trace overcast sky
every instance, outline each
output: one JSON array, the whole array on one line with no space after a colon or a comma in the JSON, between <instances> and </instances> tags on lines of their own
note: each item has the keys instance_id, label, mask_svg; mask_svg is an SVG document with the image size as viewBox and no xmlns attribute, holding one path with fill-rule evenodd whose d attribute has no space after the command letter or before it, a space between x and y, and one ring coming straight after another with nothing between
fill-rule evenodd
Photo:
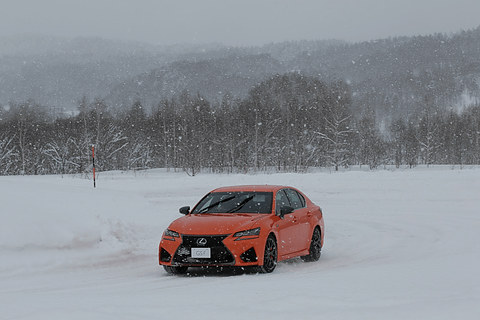
<instances>
[{"instance_id":1,"label":"overcast sky","mask_svg":"<svg viewBox=\"0 0 480 320\"><path fill-rule=\"evenodd\" d=\"M143 41L156 44L219 42L229 45L256 45L287 40L316 39L341 39L349 41L362 41L397 36L425 35L437 32L448 33L480 27L480 0L283 0L93 0L0 0L0 36L30 33L73 37L80 36L98 36L108 38Z\"/></svg>"}]
</instances>

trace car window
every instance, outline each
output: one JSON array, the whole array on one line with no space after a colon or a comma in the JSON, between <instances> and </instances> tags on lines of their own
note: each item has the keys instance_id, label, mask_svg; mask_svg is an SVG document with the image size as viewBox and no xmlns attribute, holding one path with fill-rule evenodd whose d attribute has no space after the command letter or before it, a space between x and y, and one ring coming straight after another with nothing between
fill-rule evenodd
<instances>
[{"instance_id":1,"label":"car window","mask_svg":"<svg viewBox=\"0 0 480 320\"><path fill-rule=\"evenodd\" d=\"M209 195L208 195L198 204L196 208L195 208L197 212L200 211L207 209L208 207L212 205L212 203L219 203L228 195L211 194Z\"/></svg>"},{"instance_id":2,"label":"car window","mask_svg":"<svg viewBox=\"0 0 480 320\"><path fill-rule=\"evenodd\" d=\"M297 209L305 207L305 200L302 195L300 195L297 191L290 189L286 189L285 192L290 201L291 205L294 209Z\"/></svg>"},{"instance_id":3,"label":"car window","mask_svg":"<svg viewBox=\"0 0 480 320\"><path fill-rule=\"evenodd\" d=\"M213 192L203 198L192 211L192 214L203 213L271 213L272 208L273 196L272 192Z\"/></svg>"},{"instance_id":4,"label":"car window","mask_svg":"<svg viewBox=\"0 0 480 320\"><path fill-rule=\"evenodd\" d=\"M300 192L297 192L298 195L302 203L302 207L306 207L307 206L305 198Z\"/></svg>"},{"instance_id":5,"label":"car window","mask_svg":"<svg viewBox=\"0 0 480 320\"><path fill-rule=\"evenodd\" d=\"M283 189L281 190L279 190L276 195L276 208L277 212L282 206L291 206L291 205Z\"/></svg>"}]
</instances>

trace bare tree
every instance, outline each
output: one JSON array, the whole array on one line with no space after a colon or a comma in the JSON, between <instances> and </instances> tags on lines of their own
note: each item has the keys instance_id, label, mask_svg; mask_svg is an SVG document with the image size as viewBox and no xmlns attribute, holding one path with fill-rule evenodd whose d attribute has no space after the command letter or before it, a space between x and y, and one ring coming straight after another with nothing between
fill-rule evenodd
<instances>
[{"instance_id":1,"label":"bare tree","mask_svg":"<svg viewBox=\"0 0 480 320\"><path fill-rule=\"evenodd\" d=\"M75 143L73 139L67 136L63 136L61 139L57 139L47 143L44 152L54 163L55 173L59 173L63 174L74 173L80 168L80 164L76 161L77 157L75 157L74 150L76 147Z\"/></svg>"},{"instance_id":2,"label":"bare tree","mask_svg":"<svg viewBox=\"0 0 480 320\"><path fill-rule=\"evenodd\" d=\"M326 123L325 133L317 132L320 138L327 142L327 151L326 156L328 164L335 167L336 172L340 166L346 166L348 163L348 158L347 156L349 151L348 147L349 141L349 136L353 131L348 125L348 121L350 118L350 116L340 119L335 115L332 121L325 119Z\"/></svg>"},{"instance_id":3,"label":"bare tree","mask_svg":"<svg viewBox=\"0 0 480 320\"><path fill-rule=\"evenodd\" d=\"M13 145L12 141L14 140L15 136L7 137L6 135L2 135L0 138L0 175L5 175L9 172L12 165L12 158L16 155L15 152L15 148Z\"/></svg>"},{"instance_id":4,"label":"bare tree","mask_svg":"<svg viewBox=\"0 0 480 320\"><path fill-rule=\"evenodd\" d=\"M143 138L137 138L128 144L125 148L125 154L127 165L127 170L148 169L149 164L153 162L152 155L152 149L149 141Z\"/></svg>"},{"instance_id":5,"label":"bare tree","mask_svg":"<svg viewBox=\"0 0 480 320\"><path fill-rule=\"evenodd\" d=\"M441 145L439 141L439 136L437 128L438 123L436 122L434 117L427 112L423 112L425 113L420 121L418 130L417 135L417 140L420 148L420 152L423 163L427 165L427 167L435 163L435 157Z\"/></svg>"},{"instance_id":6,"label":"bare tree","mask_svg":"<svg viewBox=\"0 0 480 320\"><path fill-rule=\"evenodd\" d=\"M96 162L100 170L111 170L118 169L118 165L121 159L116 158L120 151L125 148L128 144L127 139L123 134L123 130L117 125L113 123L109 123L104 126L99 126L95 142L95 148Z\"/></svg>"}]
</instances>

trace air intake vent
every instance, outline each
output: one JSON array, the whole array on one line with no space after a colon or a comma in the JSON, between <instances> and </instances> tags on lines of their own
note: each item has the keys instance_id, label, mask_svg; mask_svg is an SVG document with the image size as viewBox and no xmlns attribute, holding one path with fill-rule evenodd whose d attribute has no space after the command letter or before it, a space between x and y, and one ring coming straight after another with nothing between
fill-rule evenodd
<instances>
[{"instance_id":1,"label":"air intake vent","mask_svg":"<svg viewBox=\"0 0 480 320\"><path fill-rule=\"evenodd\" d=\"M173 263L189 265L226 265L233 264L235 260L233 256L226 246L221 242L229 235L201 236L182 235L182 243L178 248L173 259ZM211 258L191 258L191 248L200 248L198 247L210 248L211 254Z\"/></svg>"}]
</instances>

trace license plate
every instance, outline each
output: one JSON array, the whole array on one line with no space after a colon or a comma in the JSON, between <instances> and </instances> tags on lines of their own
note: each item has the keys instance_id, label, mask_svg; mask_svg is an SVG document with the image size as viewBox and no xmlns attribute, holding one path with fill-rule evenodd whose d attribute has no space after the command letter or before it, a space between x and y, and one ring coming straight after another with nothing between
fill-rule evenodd
<instances>
[{"instance_id":1,"label":"license plate","mask_svg":"<svg viewBox=\"0 0 480 320\"><path fill-rule=\"evenodd\" d=\"M191 251L191 257L194 258L211 258L211 253L210 248L192 248Z\"/></svg>"}]
</instances>

